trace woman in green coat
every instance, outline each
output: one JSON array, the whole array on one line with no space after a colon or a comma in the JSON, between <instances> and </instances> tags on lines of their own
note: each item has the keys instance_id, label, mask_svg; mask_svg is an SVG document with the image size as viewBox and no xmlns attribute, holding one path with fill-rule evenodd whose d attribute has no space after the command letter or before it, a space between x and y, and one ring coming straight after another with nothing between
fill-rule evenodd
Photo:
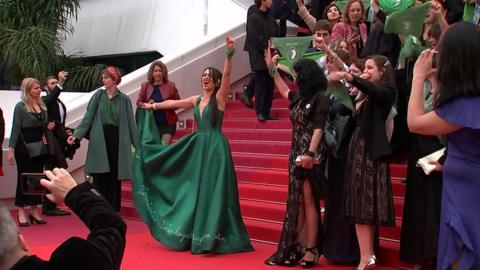
<instances>
[{"instance_id":1,"label":"woman in green coat","mask_svg":"<svg viewBox=\"0 0 480 270\"><path fill-rule=\"evenodd\" d=\"M88 136L89 144L85 166L85 171L93 177L93 183L96 188L110 203L117 211L120 211L121 187L121 183L117 180L130 179L132 175L132 145L135 146L136 140L136 128L131 101L129 97L118 90L118 85L121 81L120 73L117 68L110 66L103 70L102 81L105 89L101 89L96 91L90 100L84 117L72 136L68 138L68 143L73 144L74 142Z\"/></svg>"}]
</instances>

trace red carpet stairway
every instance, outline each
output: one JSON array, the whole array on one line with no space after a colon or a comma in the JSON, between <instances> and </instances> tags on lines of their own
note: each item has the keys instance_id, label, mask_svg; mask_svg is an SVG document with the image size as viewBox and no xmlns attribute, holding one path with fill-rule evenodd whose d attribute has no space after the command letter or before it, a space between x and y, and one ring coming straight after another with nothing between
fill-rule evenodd
<instances>
[{"instance_id":1,"label":"red carpet stairway","mask_svg":"<svg viewBox=\"0 0 480 270\"><path fill-rule=\"evenodd\" d=\"M238 101L230 102L227 107L223 123L223 131L229 141L237 174L241 208L244 221L246 225L252 240L276 244L280 236L281 228L284 215L287 192L288 176L287 167L289 150L291 138L291 126L288 111L288 100L275 99L273 103L272 115L279 117L277 121L267 121L263 123L257 121L254 110L248 109ZM404 164L392 164L392 181L395 204L395 211L397 219L397 226L393 228L380 228L381 243L380 260L383 265L398 267L409 267L398 260L398 256L401 220L403 207L404 185L401 181L405 176L406 168ZM122 189L122 216L129 218L138 218L131 199L131 182L124 182ZM191 122L188 122L188 130L178 130L175 139L179 138L191 131Z\"/></svg>"}]
</instances>

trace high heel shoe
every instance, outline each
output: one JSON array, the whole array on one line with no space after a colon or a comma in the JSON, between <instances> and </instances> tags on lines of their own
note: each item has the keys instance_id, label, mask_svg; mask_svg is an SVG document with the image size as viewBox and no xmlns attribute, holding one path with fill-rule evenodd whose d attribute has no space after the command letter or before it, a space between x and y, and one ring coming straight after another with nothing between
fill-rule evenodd
<instances>
[{"instance_id":1,"label":"high heel shoe","mask_svg":"<svg viewBox=\"0 0 480 270\"><path fill-rule=\"evenodd\" d=\"M18 216L17 217L18 225L21 227L28 227L30 225L28 221L22 222L20 220Z\"/></svg>"},{"instance_id":2,"label":"high heel shoe","mask_svg":"<svg viewBox=\"0 0 480 270\"><path fill-rule=\"evenodd\" d=\"M366 265L361 269L358 267L357 266L356 270L364 270L373 269L375 268L377 263L377 259L375 255L372 255L369 259Z\"/></svg>"},{"instance_id":3,"label":"high heel shoe","mask_svg":"<svg viewBox=\"0 0 480 270\"><path fill-rule=\"evenodd\" d=\"M312 253L314 255L314 259L312 260L304 260L302 259L299 264L300 264L301 268L305 268L304 269L313 267L318 263L319 257L318 249L315 247L311 247L313 248L307 248L306 247L305 254L308 252Z\"/></svg>"},{"instance_id":4,"label":"high heel shoe","mask_svg":"<svg viewBox=\"0 0 480 270\"><path fill-rule=\"evenodd\" d=\"M38 219L33 216L34 215L29 214L28 216L31 223L33 224L35 223L39 225L43 225L47 223L46 221L42 219Z\"/></svg>"}]
</instances>

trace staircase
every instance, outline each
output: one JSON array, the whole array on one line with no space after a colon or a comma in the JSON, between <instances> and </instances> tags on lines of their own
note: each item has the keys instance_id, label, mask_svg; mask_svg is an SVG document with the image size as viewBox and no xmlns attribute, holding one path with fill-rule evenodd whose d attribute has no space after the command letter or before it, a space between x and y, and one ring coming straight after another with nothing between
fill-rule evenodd
<instances>
[{"instance_id":1,"label":"staircase","mask_svg":"<svg viewBox=\"0 0 480 270\"><path fill-rule=\"evenodd\" d=\"M232 101L227 106L223 122L223 132L229 141L237 176L242 215L248 231L252 240L275 245L279 239L286 206L288 178L288 156L291 139L291 126L288 109L288 101L283 99L275 99L273 102L272 115L279 117L279 120L262 122L256 120L255 111L247 108L239 101ZM401 219L402 215L405 186L402 182L406 174L406 164L391 164L391 170L396 219L396 227L390 228L380 227L381 247L379 257L381 264L396 267L408 268L409 266L398 259ZM131 201L131 185L128 181L123 183L122 190L122 216L129 218L139 218ZM191 132L191 122L187 124L187 130L176 130L175 140Z\"/></svg>"}]
</instances>

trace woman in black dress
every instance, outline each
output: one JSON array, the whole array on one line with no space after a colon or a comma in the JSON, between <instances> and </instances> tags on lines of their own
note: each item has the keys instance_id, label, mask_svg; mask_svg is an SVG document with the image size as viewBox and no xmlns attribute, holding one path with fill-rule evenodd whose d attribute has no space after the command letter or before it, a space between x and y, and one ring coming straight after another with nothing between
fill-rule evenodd
<instances>
[{"instance_id":1,"label":"woman in black dress","mask_svg":"<svg viewBox=\"0 0 480 270\"><path fill-rule=\"evenodd\" d=\"M17 218L20 226L28 226L27 217L25 207L29 206L31 211L28 217L32 223L43 224L47 223L41 218L41 212L37 206L42 204L42 195L26 195L21 192L21 173L42 173L47 159L47 154L33 157L29 156L25 143L40 142L47 144L45 132L47 120L46 107L40 96L41 90L39 81L33 78L26 78L22 81L21 88L21 101L15 105L12 127L9 145L9 150L7 159L12 166L17 164L17 184L15 200L15 204L18 208L18 214Z\"/></svg>"},{"instance_id":2,"label":"woman in black dress","mask_svg":"<svg viewBox=\"0 0 480 270\"><path fill-rule=\"evenodd\" d=\"M276 252L264 262L269 265L294 265L299 263L302 268L310 268L317 264L322 247L322 225L319 204L324 181L321 165L313 165L318 157L322 143L320 143L324 128L328 107L328 99L324 94L327 84L325 76L322 70L314 60L302 59L294 64L293 69L296 75L296 82L299 87L299 91L291 91L280 75L274 70L273 75L276 86L283 97L291 101L289 108L292 125L292 141L289 158L289 181L286 213L280 240ZM273 61L269 51L266 51L266 63L271 70L277 57Z\"/></svg>"},{"instance_id":3,"label":"woman in black dress","mask_svg":"<svg viewBox=\"0 0 480 270\"><path fill-rule=\"evenodd\" d=\"M376 55L368 58L361 79L346 72L339 72L328 75L331 81L345 80L359 90L361 96L357 97L356 104L355 120L357 125L354 130L350 143L347 160L345 195L345 215L355 226L360 249L361 258L357 269L361 270L374 266L377 261L373 251L374 235L374 229L376 225L395 226L392 190L388 157L391 153L386 132L386 121L395 99L394 77L392 66L387 57Z\"/></svg>"}]
</instances>

